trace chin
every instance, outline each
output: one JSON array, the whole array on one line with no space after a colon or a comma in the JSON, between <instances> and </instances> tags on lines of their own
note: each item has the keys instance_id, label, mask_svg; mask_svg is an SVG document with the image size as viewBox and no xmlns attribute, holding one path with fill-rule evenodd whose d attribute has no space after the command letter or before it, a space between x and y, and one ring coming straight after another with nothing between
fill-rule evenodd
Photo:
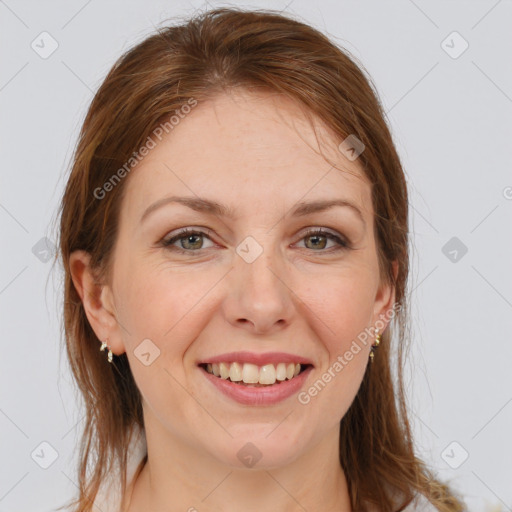
<instances>
[{"instance_id":1,"label":"chin","mask_svg":"<svg viewBox=\"0 0 512 512\"><path fill-rule=\"evenodd\" d=\"M240 428L238 434L228 441L226 446L220 447L216 455L219 461L234 468L241 469L252 469L256 470L269 469L286 466L294 461L300 454L303 448L302 444L304 441L300 443L286 431L278 433L277 430L269 435L273 431L266 426L258 431L253 427L246 430Z\"/></svg>"}]
</instances>

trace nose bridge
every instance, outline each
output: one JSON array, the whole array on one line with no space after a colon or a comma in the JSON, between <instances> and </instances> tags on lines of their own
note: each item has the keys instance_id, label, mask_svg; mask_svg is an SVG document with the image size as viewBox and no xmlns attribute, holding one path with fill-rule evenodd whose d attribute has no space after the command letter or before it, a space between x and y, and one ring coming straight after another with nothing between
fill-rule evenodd
<instances>
[{"instance_id":1,"label":"nose bridge","mask_svg":"<svg viewBox=\"0 0 512 512\"><path fill-rule=\"evenodd\" d=\"M230 315L232 321L249 321L257 331L269 330L274 324L289 320L289 315L291 304L290 292L285 284L286 280L284 273L285 266L282 261L281 253L276 242L274 245L272 234L268 234L258 237L261 243L254 237L250 236L243 240L236 248L237 256L234 266L234 274L232 284L232 309Z\"/></svg>"},{"instance_id":2,"label":"nose bridge","mask_svg":"<svg viewBox=\"0 0 512 512\"><path fill-rule=\"evenodd\" d=\"M280 287L280 282L275 275L282 266L280 260L280 252L277 247L272 241L272 235L267 233L259 236L257 241L254 236L249 236L240 243L237 248L237 253L239 257L237 262L246 288L250 286L255 291L259 293L263 291L271 292L272 290Z\"/></svg>"}]
</instances>

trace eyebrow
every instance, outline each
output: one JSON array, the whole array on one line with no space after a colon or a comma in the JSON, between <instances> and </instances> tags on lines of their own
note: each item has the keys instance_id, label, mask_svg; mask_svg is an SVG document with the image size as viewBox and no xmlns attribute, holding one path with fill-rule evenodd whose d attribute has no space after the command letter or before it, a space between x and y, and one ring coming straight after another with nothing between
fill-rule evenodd
<instances>
[{"instance_id":1,"label":"eyebrow","mask_svg":"<svg viewBox=\"0 0 512 512\"><path fill-rule=\"evenodd\" d=\"M169 196L156 201L147 208L142 215L140 220L141 224L151 213L165 205L173 203L181 204L195 211L215 216L233 219L235 215L232 209L215 201L196 197L191 197ZM365 220L361 211L356 205L344 199L334 199L330 200L320 200L309 202L300 202L292 212L292 216L300 217L325 211L336 206L341 207L348 207L355 212L365 226L366 224Z\"/></svg>"}]
</instances>

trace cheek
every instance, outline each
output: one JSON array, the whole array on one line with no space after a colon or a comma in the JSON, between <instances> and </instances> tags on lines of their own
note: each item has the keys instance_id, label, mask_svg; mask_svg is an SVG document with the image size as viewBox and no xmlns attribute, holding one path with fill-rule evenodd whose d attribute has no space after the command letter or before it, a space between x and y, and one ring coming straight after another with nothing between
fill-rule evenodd
<instances>
[{"instance_id":1,"label":"cheek","mask_svg":"<svg viewBox=\"0 0 512 512\"><path fill-rule=\"evenodd\" d=\"M200 334L204 320L201 314L201 297L205 296L217 279L205 276L194 278L193 273L169 268L162 265L156 266L139 264L126 268L125 272L118 274L116 307L127 354L134 377L146 403L150 406L154 414L159 414L168 409L168 404L173 402L176 416L183 415L182 408L187 399L180 384L186 381L183 363L184 355L191 344Z\"/></svg>"},{"instance_id":2,"label":"cheek","mask_svg":"<svg viewBox=\"0 0 512 512\"><path fill-rule=\"evenodd\" d=\"M370 343L367 332L373 311L374 301L374 283L370 277L352 273L338 279L330 279L325 288L314 288L314 293L309 289L307 303L312 312L310 317L315 326L315 333L319 338L326 355L322 362L316 377L298 398L300 403L309 408L308 415L321 417L325 427L334 426L343 418L353 401L361 384L368 362L369 345Z\"/></svg>"},{"instance_id":3,"label":"cheek","mask_svg":"<svg viewBox=\"0 0 512 512\"><path fill-rule=\"evenodd\" d=\"M340 275L318 280L315 287L308 287L307 296L304 300L313 311L317 317L324 325L322 332L326 333L324 343L333 358L345 351L352 341L368 327L373 312L375 293L375 284L371 276L364 272L359 273L352 271Z\"/></svg>"},{"instance_id":4,"label":"cheek","mask_svg":"<svg viewBox=\"0 0 512 512\"><path fill-rule=\"evenodd\" d=\"M202 309L208 301L208 293L223 275L215 272L194 271L187 266L170 268L166 265L150 265L140 262L126 267L125 273L118 273L118 284L116 288L116 299L118 318L123 327L123 335L133 351L143 339L149 338L164 352L166 361L180 358L189 345L200 333L204 319Z\"/></svg>"}]
</instances>

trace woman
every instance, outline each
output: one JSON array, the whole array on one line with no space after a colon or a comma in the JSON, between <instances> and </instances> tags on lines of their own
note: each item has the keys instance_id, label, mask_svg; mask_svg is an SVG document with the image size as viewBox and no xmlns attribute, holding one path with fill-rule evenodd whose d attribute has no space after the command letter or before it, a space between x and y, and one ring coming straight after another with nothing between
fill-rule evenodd
<instances>
[{"instance_id":1,"label":"woman","mask_svg":"<svg viewBox=\"0 0 512 512\"><path fill-rule=\"evenodd\" d=\"M402 353L407 339L408 209L406 180L374 88L352 59L313 28L274 12L217 9L151 36L126 53L114 66L94 98L84 123L61 207L61 256L65 271L65 340L71 368L85 400L86 424L82 445L78 496L73 511L90 511L94 502L101 510L278 511L460 511L464 506L415 456L401 378ZM393 385L393 342L397 342L396 381Z\"/></svg>"}]
</instances>

